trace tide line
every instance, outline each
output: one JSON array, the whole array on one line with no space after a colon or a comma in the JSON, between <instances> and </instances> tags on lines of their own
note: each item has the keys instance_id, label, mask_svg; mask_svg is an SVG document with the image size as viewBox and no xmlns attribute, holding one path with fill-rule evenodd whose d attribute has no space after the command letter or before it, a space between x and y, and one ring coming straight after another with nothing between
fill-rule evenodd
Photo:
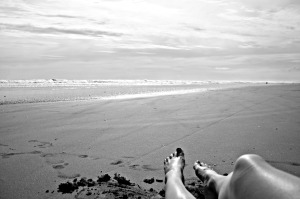
<instances>
[{"instance_id":1,"label":"tide line","mask_svg":"<svg viewBox=\"0 0 300 199\"><path fill-rule=\"evenodd\" d=\"M104 100L117 100L130 99L143 98L147 98L163 96L180 95L195 93L205 92L209 90L213 90L215 89L202 88L201 89L197 89L179 90L170 91L154 92L145 93L133 94L128 94L112 96L102 97L101 97L97 99Z\"/></svg>"}]
</instances>

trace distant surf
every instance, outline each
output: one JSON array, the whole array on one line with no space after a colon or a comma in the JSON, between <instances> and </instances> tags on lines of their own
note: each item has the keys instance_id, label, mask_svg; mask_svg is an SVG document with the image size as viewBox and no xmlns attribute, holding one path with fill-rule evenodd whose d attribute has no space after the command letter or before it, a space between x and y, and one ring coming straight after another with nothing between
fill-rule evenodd
<instances>
[{"instance_id":1,"label":"distant surf","mask_svg":"<svg viewBox=\"0 0 300 199\"><path fill-rule=\"evenodd\" d=\"M251 83L255 84L260 83L296 83L298 82L282 81L225 81L202 81L180 80L78 80L56 79L32 79L30 80L0 80L0 87L75 87L104 86L160 86L158 85L166 86L171 85L169 86L180 85L203 85L224 84L236 84Z\"/></svg>"},{"instance_id":2,"label":"distant surf","mask_svg":"<svg viewBox=\"0 0 300 199\"><path fill-rule=\"evenodd\" d=\"M0 80L0 87L46 87L67 86L65 87L72 86L79 86L83 87L88 86L110 86L114 85L119 86L125 85L124 86L148 86L169 85L189 85L193 84L202 85L206 84L217 83L218 82L204 81L196 81L174 80L77 80L55 79L48 79L50 80L42 79L33 79L31 80Z\"/></svg>"},{"instance_id":3,"label":"distant surf","mask_svg":"<svg viewBox=\"0 0 300 199\"><path fill-rule=\"evenodd\" d=\"M178 95L197 93L201 93L209 91L230 88L235 88L268 84L276 82L244 82L216 81L196 81L174 80L76 80L54 79L47 80L43 79L37 80L0 80L0 105L11 104L32 103L49 102L72 101L106 100L116 100L142 98L159 97L163 96Z\"/></svg>"},{"instance_id":4,"label":"distant surf","mask_svg":"<svg viewBox=\"0 0 300 199\"><path fill-rule=\"evenodd\" d=\"M114 96L102 97L98 99L105 100L118 100L127 99L144 98L157 97L161 96L178 95L188 94L195 93L204 92L209 90L210 89L206 89L202 88L204 89L194 89L182 90L170 91L152 92L147 93L131 94L127 94ZM211 90L213 90L212 88Z\"/></svg>"}]
</instances>

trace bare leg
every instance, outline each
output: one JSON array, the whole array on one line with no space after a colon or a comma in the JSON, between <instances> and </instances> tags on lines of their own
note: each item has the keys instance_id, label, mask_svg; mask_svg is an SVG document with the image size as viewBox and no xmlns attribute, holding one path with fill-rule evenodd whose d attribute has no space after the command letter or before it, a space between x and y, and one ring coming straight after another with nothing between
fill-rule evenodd
<instances>
[{"instance_id":1,"label":"bare leg","mask_svg":"<svg viewBox=\"0 0 300 199\"><path fill-rule=\"evenodd\" d=\"M300 197L300 179L290 174L284 172L273 167L264 161L260 156L254 155L242 155L236 162L234 171L227 176L223 176L210 169L207 165L198 161L195 162L194 167L197 176L206 184L207 188L215 193L219 199L254 199L267 198L280 199L284 198L295 199Z\"/></svg>"},{"instance_id":2,"label":"bare leg","mask_svg":"<svg viewBox=\"0 0 300 199\"><path fill-rule=\"evenodd\" d=\"M183 151L179 148L175 152L165 159L164 164L164 168L166 179L165 178L166 186L166 199L195 199L195 197L186 189L184 185L184 181L183 170L185 166L185 162L184 155Z\"/></svg>"}]
</instances>

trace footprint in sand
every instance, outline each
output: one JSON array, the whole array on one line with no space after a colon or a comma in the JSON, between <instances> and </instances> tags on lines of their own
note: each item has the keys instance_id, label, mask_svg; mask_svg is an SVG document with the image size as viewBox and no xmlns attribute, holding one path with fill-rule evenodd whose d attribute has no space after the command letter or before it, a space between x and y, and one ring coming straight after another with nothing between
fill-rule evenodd
<instances>
[{"instance_id":1,"label":"footprint in sand","mask_svg":"<svg viewBox=\"0 0 300 199\"><path fill-rule=\"evenodd\" d=\"M19 155L34 154L40 154L43 152L39 151L32 151L30 152L22 152L8 153L1 153L0 156L3 158L10 158L12 156Z\"/></svg>"},{"instance_id":2,"label":"footprint in sand","mask_svg":"<svg viewBox=\"0 0 300 199\"><path fill-rule=\"evenodd\" d=\"M75 178L80 177L80 174L70 174L59 172L58 173L58 177L64 179L71 179Z\"/></svg>"},{"instance_id":3,"label":"footprint in sand","mask_svg":"<svg viewBox=\"0 0 300 199\"><path fill-rule=\"evenodd\" d=\"M89 156L87 155L78 155L78 157L83 158L87 158Z\"/></svg>"},{"instance_id":4,"label":"footprint in sand","mask_svg":"<svg viewBox=\"0 0 300 199\"><path fill-rule=\"evenodd\" d=\"M151 165L143 165L142 168L147 171L155 171L162 170L162 168L158 167L154 167Z\"/></svg>"},{"instance_id":5,"label":"footprint in sand","mask_svg":"<svg viewBox=\"0 0 300 199\"><path fill-rule=\"evenodd\" d=\"M130 156L123 156L123 158L132 159L136 157Z\"/></svg>"},{"instance_id":6,"label":"footprint in sand","mask_svg":"<svg viewBox=\"0 0 300 199\"><path fill-rule=\"evenodd\" d=\"M53 146L53 144L49 142L45 142L36 140L30 140L27 142L31 143L35 143L37 144L33 147L44 148L48 148Z\"/></svg>"},{"instance_id":7,"label":"footprint in sand","mask_svg":"<svg viewBox=\"0 0 300 199\"><path fill-rule=\"evenodd\" d=\"M42 153L40 156L44 158L45 158L46 163L58 172L58 177L64 179L72 179L78 177L80 177L80 174L76 173L68 173L71 171L67 169L65 167L69 165L69 163L65 162L65 158L75 157L82 158L88 158L93 160L96 159L101 159L98 157L90 157L87 155L81 155L63 152L59 153Z\"/></svg>"},{"instance_id":8,"label":"footprint in sand","mask_svg":"<svg viewBox=\"0 0 300 199\"><path fill-rule=\"evenodd\" d=\"M52 158L47 158L46 161L46 163L51 165L58 164L63 164L64 162L64 160Z\"/></svg>"},{"instance_id":9,"label":"footprint in sand","mask_svg":"<svg viewBox=\"0 0 300 199\"><path fill-rule=\"evenodd\" d=\"M162 170L162 168L158 167L154 167L151 165L141 165L143 166L136 164L132 165L130 165L129 168L135 170L140 170L142 169L146 171L155 171Z\"/></svg>"},{"instance_id":10,"label":"footprint in sand","mask_svg":"<svg viewBox=\"0 0 300 199\"><path fill-rule=\"evenodd\" d=\"M70 164L64 161L64 160L53 158L47 158L46 163L52 166L53 169L58 170L64 169L65 167L69 165Z\"/></svg>"},{"instance_id":11,"label":"footprint in sand","mask_svg":"<svg viewBox=\"0 0 300 199\"><path fill-rule=\"evenodd\" d=\"M54 169L58 169L59 170L60 169L64 169L65 167L66 166L70 164L66 162L63 164L52 165L52 166ZM63 163L63 162L62 161L62 163Z\"/></svg>"},{"instance_id":12,"label":"footprint in sand","mask_svg":"<svg viewBox=\"0 0 300 199\"><path fill-rule=\"evenodd\" d=\"M53 165L52 167L55 169L64 169L65 168L64 165Z\"/></svg>"},{"instance_id":13,"label":"footprint in sand","mask_svg":"<svg viewBox=\"0 0 300 199\"><path fill-rule=\"evenodd\" d=\"M0 154L3 159L6 158L10 158L11 156L25 154L23 153L2 153Z\"/></svg>"},{"instance_id":14,"label":"footprint in sand","mask_svg":"<svg viewBox=\"0 0 300 199\"><path fill-rule=\"evenodd\" d=\"M59 178L66 179L70 179L78 177L80 177L80 174L76 173L67 173L71 171L65 168L70 164L67 162L66 163L63 159L65 158L62 156L69 155L65 153L55 154L50 153L46 154L42 154L41 156L45 158L46 163L50 166L55 170L58 172L57 175Z\"/></svg>"},{"instance_id":15,"label":"footprint in sand","mask_svg":"<svg viewBox=\"0 0 300 199\"><path fill-rule=\"evenodd\" d=\"M54 154L50 153L45 153L41 154L41 157L54 157Z\"/></svg>"},{"instance_id":16,"label":"footprint in sand","mask_svg":"<svg viewBox=\"0 0 300 199\"><path fill-rule=\"evenodd\" d=\"M42 155L40 156L45 158L45 162L54 169L56 170L60 170L65 168L65 167L70 164L68 163L63 160L62 154L45 153L42 153L44 154L40 154Z\"/></svg>"},{"instance_id":17,"label":"footprint in sand","mask_svg":"<svg viewBox=\"0 0 300 199\"><path fill-rule=\"evenodd\" d=\"M118 165L124 162L122 160L118 160L109 164L114 165Z\"/></svg>"},{"instance_id":18,"label":"footprint in sand","mask_svg":"<svg viewBox=\"0 0 300 199\"><path fill-rule=\"evenodd\" d=\"M130 165L129 168L135 170L142 170L139 168L137 168L141 165L135 164L134 165Z\"/></svg>"}]
</instances>

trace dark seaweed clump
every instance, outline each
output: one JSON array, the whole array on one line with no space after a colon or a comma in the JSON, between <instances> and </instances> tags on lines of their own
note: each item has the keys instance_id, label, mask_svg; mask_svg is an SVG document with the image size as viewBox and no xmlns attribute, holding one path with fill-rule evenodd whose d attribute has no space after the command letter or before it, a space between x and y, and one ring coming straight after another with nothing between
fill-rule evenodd
<instances>
[{"instance_id":1,"label":"dark seaweed clump","mask_svg":"<svg viewBox=\"0 0 300 199\"><path fill-rule=\"evenodd\" d=\"M65 182L67 183L61 183L58 187L58 192L60 192L64 194L65 193L71 193L78 189L78 185L75 183L76 184L69 182Z\"/></svg>"},{"instance_id":2,"label":"dark seaweed clump","mask_svg":"<svg viewBox=\"0 0 300 199\"><path fill-rule=\"evenodd\" d=\"M72 182L67 182L59 184L58 188L58 192L60 192L64 194L67 193L72 193L80 187L93 187L102 183L103 183L107 182L111 180L111 178L108 174L104 174L104 175L98 177L97 181L95 181L92 179L87 179L84 177L80 179L75 178ZM114 178L120 185L125 185L134 186L134 183L131 183L130 180L127 179L119 174L115 173Z\"/></svg>"},{"instance_id":3,"label":"dark seaweed clump","mask_svg":"<svg viewBox=\"0 0 300 199\"><path fill-rule=\"evenodd\" d=\"M143 181L146 183L150 184L154 183L154 178L149 178L151 179L144 179Z\"/></svg>"},{"instance_id":4,"label":"dark seaweed clump","mask_svg":"<svg viewBox=\"0 0 300 199\"><path fill-rule=\"evenodd\" d=\"M76 177L73 181L74 182L68 182L70 181L63 183L59 184L58 188L58 192L60 192L64 194L67 193L71 193L78 189L80 187L92 187L97 185L97 181L96 183L93 179L90 179L82 178L78 180Z\"/></svg>"},{"instance_id":5,"label":"dark seaweed clump","mask_svg":"<svg viewBox=\"0 0 300 199\"><path fill-rule=\"evenodd\" d=\"M105 174L101 176L98 176L97 182L100 184L102 182L107 182L112 178L107 174Z\"/></svg>"},{"instance_id":6,"label":"dark seaweed clump","mask_svg":"<svg viewBox=\"0 0 300 199\"><path fill-rule=\"evenodd\" d=\"M156 179L156 182L162 183L164 181L161 179Z\"/></svg>"},{"instance_id":7,"label":"dark seaweed clump","mask_svg":"<svg viewBox=\"0 0 300 199\"><path fill-rule=\"evenodd\" d=\"M114 175L114 179L120 184L133 186L134 184L135 183L131 183L130 180L129 180L122 176L120 176L120 174L115 173Z\"/></svg>"}]
</instances>

